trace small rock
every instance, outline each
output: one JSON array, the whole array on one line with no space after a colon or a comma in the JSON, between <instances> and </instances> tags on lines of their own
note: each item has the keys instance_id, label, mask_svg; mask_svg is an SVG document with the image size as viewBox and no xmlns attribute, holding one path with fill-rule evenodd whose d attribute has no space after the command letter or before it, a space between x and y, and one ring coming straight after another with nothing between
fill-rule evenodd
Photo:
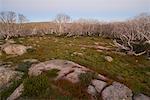
<instances>
[{"instance_id":1,"label":"small rock","mask_svg":"<svg viewBox=\"0 0 150 100\"><path fill-rule=\"evenodd\" d=\"M33 49L33 47L32 46L28 46L25 48L29 49Z\"/></svg>"},{"instance_id":2,"label":"small rock","mask_svg":"<svg viewBox=\"0 0 150 100\"><path fill-rule=\"evenodd\" d=\"M101 50L95 50L98 52L104 52Z\"/></svg>"},{"instance_id":3,"label":"small rock","mask_svg":"<svg viewBox=\"0 0 150 100\"><path fill-rule=\"evenodd\" d=\"M132 95L133 95L131 90L129 88L124 85L117 82L113 82L113 84L105 88L102 92L102 96L103 100L132 100Z\"/></svg>"},{"instance_id":4,"label":"small rock","mask_svg":"<svg viewBox=\"0 0 150 100\"><path fill-rule=\"evenodd\" d=\"M8 40L5 42L13 44L16 43L13 39L9 39L11 40Z\"/></svg>"},{"instance_id":5,"label":"small rock","mask_svg":"<svg viewBox=\"0 0 150 100\"><path fill-rule=\"evenodd\" d=\"M73 55L76 55L83 56L83 53L78 52L74 52Z\"/></svg>"},{"instance_id":6,"label":"small rock","mask_svg":"<svg viewBox=\"0 0 150 100\"><path fill-rule=\"evenodd\" d=\"M15 100L20 97L22 93L24 90L23 84L20 85L20 86L16 88L14 92L6 99L8 100Z\"/></svg>"},{"instance_id":7,"label":"small rock","mask_svg":"<svg viewBox=\"0 0 150 100\"><path fill-rule=\"evenodd\" d=\"M32 45L36 47L37 45L38 44L34 44Z\"/></svg>"},{"instance_id":8,"label":"small rock","mask_svg":"<svg viewBox=\"0 0 150 100\"><path fill-rule=\"evenodd\" d=\"M23 62L28 62L35 63L40 61L36 59L35 59L24 59Z\"/></svg>"},{"instance_id":9,"label":"small rock","mask_svg":"<svg viewBox=\"0 0 150 100\"><path fill-rule=\"evenodd\" d=\"M150 72L146 72L145 74L149 76L150 76Z\"/></svg>"},{"instance_id":10,"label":"small rock","mask_svg":"<svg viewBox=\"0 0 150 100\"><path fill-rule=\"evenodd\" d=\"M117 79L122 80L124 80L124 77L123 77L119 75L118 74Z\"/></svg>"},{"instance_id":11,"label":"small rock","mask_svg":"<svg viewBox=\"0 0 150 100\"><path fill-rule=\"evenodd\" d=\"M108 83L98 80L92 80L92 84L93 84L98 93L100 93L102 90L107 84Z\"/></svg>"},{"instance_id":12,"label":"small rock","mask_svg":"<svg viewBox=\"0 0 150 100\"><path fill-rule=\"evenodd\" d=\"M99 45L99 43L97 42L93 43L96 45Z\"/></svg>"},{"instance_id":13,"label":"small rock","mask_svg":"<svg viewBox=\"0 0 150 100\"><path fill-rule=\"evenodd\" d=\"M112 62L113 60L113 58L109 56L105 56L105 60L109 62Z\"/></svg>"},{"instance_id":14,"label":"small rock","mask_svg":"<svg viewBox=\"0 0 150 100\"><path fill-rule=\"evenodd\" d=\"M18 44L9 44L3 47L3 51L7 54L16 55L21 55L27 52L26 48L27 50L26 46L25 46Z\"/></svg>"},{"instance_id":15,"label":"small rock","mask_svg":"<svg viewBox=\"0 0 150 100\"><path fill-rule=\"evenodd\" d=\"M145 95L140 93L141 94L135 95L134 95L133 99L136 100L150 100L150 97L149 97Z\"/></svg>"},{"instance_id":16,"label":"small rock","mask_svg":"<svg viewBox=\"0 0 150 100\"><path fill-rule=\"evenodd\" d=\"M108 81L109 79L106 77L100 74L98 74L97 79L104 80L104 81Z\"/></svg>"},{"instance_id":17,"label":"small rock","mask_svg":"<svg viewBox=\"0 0 150 100\"><path fill-rule=\"evenodd\" d=\"M41 42L37 40L36 43L37 43Z\"/></svg>"},{"instance_id":18,"label":"small rock","mask_svg":"<svg viewBox=\"0 0 150 100\"><path fill-rule=\"evenodd\" d=\"M89 85L87 91L90 95L94 96L97 95L97 92L95 88L91 85Z\"/></svg>"},{"instance_id":19,"label":"small rock","mask_svg":"<svg viewBox=\"0 0 150 100\"><path fill-rule=\"evenodd\" d=\"M81 47L81 50L85 50L86 48L85 47Z\"/></svg>"}]
</instances>

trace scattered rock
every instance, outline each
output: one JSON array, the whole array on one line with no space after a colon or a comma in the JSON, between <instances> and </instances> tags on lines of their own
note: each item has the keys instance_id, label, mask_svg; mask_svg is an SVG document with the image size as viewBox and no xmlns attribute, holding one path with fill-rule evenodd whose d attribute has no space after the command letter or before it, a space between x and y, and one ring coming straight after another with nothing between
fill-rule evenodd
<instances>
[{"instance_id":1,"label":"scattered rock","mask_svg":"<svg viewBox=\"0 0 150 100\"><path fill-rule=\"evenodd\" d=\"M105 81L106 81L110 80L106 77L100 74L98 74L97 79Z\"/></svg>"},{"instance_id":2,"label":"scattered rock","mask_svg":"<svg viewBox=\"0 0 150 100\"><path fill-rule=\"evenodd\" d=\"M44 72L53 69L57 69L60 71L56 73L59 75L54 79L56 80L61 79L65 79L73 83L76 83L80 81L79 79L79 75L82 73L85 73L91 70L87 68L73 62L65 60L51 60L49 61L43 62L36 64L32 65L29 69L29 73L28 71L29 76L35 76L39 75ZM118 83L117 82L110 86L109 87L106 87L107 86L107 83L103 81L95 79L91 81L92 85L89 86L87 90L87 92L93 96L97 93L103 93L103 96L104 100L109 100L107 99L114 100L118 100L122 99L127 98L127 99L132 97L132 91L122 84ZM101 75L98 75L99 78L103 80L108 80L108 79ZM106 88L105 90L105 86ZM112 92L113 91L115 92Z\"/></svg>"},{"instance_id":3,"label":"scattered rock","mask_svg":"<svg viewBox=\"0 0 150 100\"><path fill-rule=\"evenodd\" d=\"M99 43L97 42L93 43L96 45L99 45Z\"/></svg>"},{"instance_id":4,"label":"scattered rock","mask_svg":"<svg viewBox=\"0 0 150 100\"><path fill-rule=\"evenodd\" d=\"M37 40L36 43L37 43L41 42Z\"/></svg>"},{"instance_id":5,"label":"scattered rock","mask_svg":"<svg viewBox=\"0 0 150 100\"><path fill-rule=\"evenodd\" d=\"M10 39L5 42L7 43L11 43L12 44L17 43L12 39Z\"/></svg>"},{"instance_id":6,"label":"scattered rock","mask_svg":"<svg viewBox=\"0 0 150 100\"><path fill-rule=\"evenodd\" d=\"M102 50L110 50L112 49L107 47L101 46L97 46L94 48Z\"/></svg>"},{"instance_id":7,"label":"scattered rock","mask_svg":"<svg viewBox=\"0 0 150 100\"><path fill-rule=\"evenodd\" d=\"M113 84L105 88L102 92L102 96L103 100L132 100L132 95L133 95L131 90L129 88L124 85L117 82L113 82Z\"/></svg>"},{"instance_id":8,"label":"scattered rock","mask_svg":"<svg viewBox=\"0 0 150 100\"><path fill-rule=\"evenodd\" d=\"M110 51L113 53L124 56L126 55L126 53L117 51Z\"/></svg>"},{"instance_id":9,"label":"scattered rock","mask_svg":"<svg viewBox=\"0 0 150 100\"><path fill-rule=\"evenodd\" d=\"M18 44L6 44L8 45L3 46L3 50L6 54L17 55L21 55L27 52L27 50L26 46L25 46Z\"/></svg>"},{"instance_id":10,"label":"scattered rock","mask_svg":"<svg viewBox=\"0 0 150 100\"><path fill-rule=\"evenodd\" d=\"M111 62L113 61L113 58L109 56L106 56L104 57L106 61Z\"/></svg>"},{"instance_id":11,"label":"scattered rock","mask_svg":"<svg viewBox=\"0 0 150 100\"><path fill-rule=\"evenodd\" d=\"M85 50L86 48L85 47L81 47L81 50Z\"/></svg>"},{"instance_id":12,"label":"scattered rock","mask_svg":"<svg viewBox=\"0 0 150 100\"><path fill-rule=\"evenodd\" d=\"M75 52L72 54L78 56L76 55L80 56L83 56L83 53L77 52Z\"/></svg>"},{"instance_id":13,"label":"scattered rock","mask_svg":"<svg viewBox=\"0 0 150 100\"><path fill-rule=\"evenodd\" d=\"M33 46L37 47L36 46L38 45L34 43Z\"/></svg>"},{"instance_id":14,"label":"scattered rock","mask_svg":"<svg viewBox=\"0 0 150 100\"><path fill-rule=\"evenodd\" d=\"M31 46L28 46L25 48L30 49L35 49Z\"/></svg>"},{"instance_id":15,"label":"scattered rock","mask_svg":"<svg viewBox=\"0 0 150 100\"><path fill-rule=\"evenodd\" d=\"M4 87L2 86L5 86L13 80L17 80L21 78L23 74L19 72L11 70L10 68L0 67L0 89Z\"/></svg>"},{"instance_id":16,"label":"scattered rock","mask_svg":"<svg viewBox=\"0 0 150 100\"><path fill-rule=\"evenodd\" d=\"M112 48L104 47L105 46L93 45L78 45L81 47L88 48L92 48L98 50L104 50L108 51L112 50Z\"/></svg>"},{"instance_id":17,"label":"scattered rock","mask_svg":"<svg viewBox=\"0 0 150 100\"><path fill-rule=\"evenodd\" d=\"M119 75L115 77L120 80L124 80L124 77L123 77Z\"/></svg>"},{"instance_id":18,"label":"scattered rock","mask_svg":"<svg viewBox=\"0 0 150 100\"><path fill-rule=\"evenodd\" d=\"M135 95L134 95L133 99L136 100L150 100L150 97L149 97L145 95L140 93L141 94Z\"/></svg>"},{"instance_id":19,"label":"scattered rock","mask_svg":"<svg viewBox=\"0 0 150 100\"><path fill-rule=\"evenodd\" d=\"M99 94L100 92L101 94L102 89L107 85L107 83L99 80L92 80L92 83L95 88Z\"/></svg>"},{"instance_id":20,"label":"scattered rock","mask_svg":"<svg viewBox=\"0 0 150 100\"><path fill-rule=\"evenodd\" d=\"M97 95L97 92L95 88L93 87L95 86L89 85L87 91L90 95L94 96Z\"/></svg>"},{"instance_id":21,"label":"scattered rock","mask_svg":"<svg viewBox=\"0 0 150 100\"><path fill-rule=\"evenodd\" d=\"M22 93L24 90L23 84L20 85L20 86L16 88L14 92L6 99L8 100L15 100L20 97Z\"/></svg>"},{"instance_id":22,"label":"scattered rock","mask_svg":"<svg viewBox=\"0 0 150 100\"><path fill-rule=\"evenodd\" d=\"M150 76L150 72L146 72L145 74L149 76Z\"/></svg>"},{"instance_id":23,"label":"scattered rock","mask_svg":"<svg viewBox=\"0 0 150 100\"><path fill-rule=\"evenodd\" d=\"M103 52L103 50L95 50L98 52Z\"/></svg>"},{"instance_id":24,"label":"scattered rock","mask_svg":"<svg viewBox=\"0 0 150 100\"><path fill-rule=\"evenodd\" d=\"M80 81L78 76L82 73L85 73L91 71L91 70L85 67L70 61L64 60L59 60L55 59L57 60L53 60L37 63L39 64L34 64L30 67L28 72L29 76L35 76L39 75L44 72L52 69L56 69L60 71L57 72L58 76L54 79L56 80L61 79L65 79L73 83L76 83ZM104 81L110 80L109 79L99 74L98 73L98 78L92 80L90 85L87 88L87 92L93 96L93 97L98 95L96 94L101 94L103 100L132 100L132 92L129 88L122 84L117 82L113 82L111 86L110 84L108 87L108 83ZM18 98L21 94L23 90L23 85L21 84L10 96L7 100L13 100ZM148 100L144 98L150 98L142 95L134 96L135 100ZM31 61L29 60L37 61L34 59L28 59L24 61ZM11 77L14 75L10 75L11 73L7 71L9 73L9 77ZM2 73L7 73L4 71L0 71ZM0 74L0 77L5 76ZM7 77L4 79L8 79ZM2 81L3 83L3 80Z\"/></svg>"},{"instance_id":25,"label":"scattered rock","mask_svg":"<svg viewBox=\"0 0 150 100\"><path fill-rule=\"evenodd\" d=\"M40 61L36 59L35 59L24 59L23 62L27 62L36 63Z\"/></svg>"}]
</instances>

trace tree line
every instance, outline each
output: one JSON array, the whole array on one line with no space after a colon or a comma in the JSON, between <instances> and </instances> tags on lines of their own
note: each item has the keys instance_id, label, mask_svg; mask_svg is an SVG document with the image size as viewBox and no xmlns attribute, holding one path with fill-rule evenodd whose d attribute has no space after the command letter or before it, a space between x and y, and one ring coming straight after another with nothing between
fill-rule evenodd
<instances>
[{"instance_id":1,"label":"tree line","mask_svg":"<svg viewBox=\"0 0 150 100\"><path fill-rule=\"evenodd\" d=\"M60 36L69 36L67 37L76 36L97 36L114 39L114 44L121 50L129 51L135 54L135 55L140 54L138 55L143 54L149 52L150 46L147 44L150 44L150 13L143 13L133 18L120 22L100 22L99 20L93 19L80 19L73 21L72 22L71 17L65 14L58 14L53 21L49 22L34 23L30 23L26 17L22 14L18 14L14 12L10 11L6 11L8 12L1 12L0 15L0 37L1 37L7 40L8 39L12 37L24 36L31 35L37 35L52 34Z\"/></svg>"}]
</instances>

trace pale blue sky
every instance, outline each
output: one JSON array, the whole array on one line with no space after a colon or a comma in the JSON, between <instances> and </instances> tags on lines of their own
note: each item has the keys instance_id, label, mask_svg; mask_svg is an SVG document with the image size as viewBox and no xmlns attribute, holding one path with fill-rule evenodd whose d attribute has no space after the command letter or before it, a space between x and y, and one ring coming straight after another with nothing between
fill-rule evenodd
<instances>
[{"instance_id":1,"label":"pale blue sky","mask_svg":"<svg viewBox=\"0 0 150 100\"><path fill-rule=\"evenodd\" d=\"M59 13L64 13L70 15L72 19L85 18L90 18L97 19L105 21L124 20L128 18L130 18L140 13L145 12L150 12L150 0L0 0L0 11L14 11L26 15L27 17L30 21L46 21L54 19L55 16Z\"/></svg>"}]
</instances>

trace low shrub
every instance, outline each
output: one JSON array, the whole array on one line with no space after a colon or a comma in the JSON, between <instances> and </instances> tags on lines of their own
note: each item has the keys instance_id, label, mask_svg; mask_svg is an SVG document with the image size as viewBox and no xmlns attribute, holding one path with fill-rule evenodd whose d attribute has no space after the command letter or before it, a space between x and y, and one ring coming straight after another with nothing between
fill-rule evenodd
<instances>
[{"instance_id":1,"label":"low shrub","mask_svg":"<svg viewBox=\"0 0 150 100\"><path fill-rule=\"evenodd\" d=\"M89 72L85 73L81 73L79 76L79 80L80 78L81 85L85 86L85 87L89 85L92 80L92 79L97 78L97 74L93 72Z\"/></svg>"},{"instance_id":2,"label":"low shrub","mask_svg":"<svg viewBox=\"0 0 150 100\"><path fill-rule=\"evenodd\" d=\"M46 93L47 89L49 89L50 88L49 83L48 77L44 74L42 74L42 75L30 77L30 78L25 79L24 83L23 81L24 89L23 96L31 97L36 96L42 95L42 94Z\"/></svg>"},{"instance_id":3,"label":"low shrub","mask_svg":"<svg viewBox=\"0 0 150 100\"><path fill-rule=\"evenodd\" d=\"M47 75L49 78L53 78L57 76L58 74L56 73L60 71L57 69L53 69L51 70L46 71L45 75L46 73L46 77Z\"/></svg>"},{"instance_id":4,"label":"low shrub","mask_svg":"<svg viewBox=\"0 0 150 100\"><path fill-rule=\"evenodd\" d=\"M85 89L82 85L81 87L81 84L78 83L74 84L70 82L67 80L58 80L60 81L56 81L55 84L56 86L63 90L65 96L75 98L72 100L89 100L90 96L86 91L86 87Z\"/></svg>"},{"instance_id":5,"label":"low shrub","mask_svg":"<svg viewBox=\"0 0 150 100\"><path fill-rule=\"evenodd\" d=\"M17 70L23 72L28 72L28 70L32 64L32 62L26 61L28 62L24 62L20 63L16 69Z\"/></svg>"}]
</instances>

